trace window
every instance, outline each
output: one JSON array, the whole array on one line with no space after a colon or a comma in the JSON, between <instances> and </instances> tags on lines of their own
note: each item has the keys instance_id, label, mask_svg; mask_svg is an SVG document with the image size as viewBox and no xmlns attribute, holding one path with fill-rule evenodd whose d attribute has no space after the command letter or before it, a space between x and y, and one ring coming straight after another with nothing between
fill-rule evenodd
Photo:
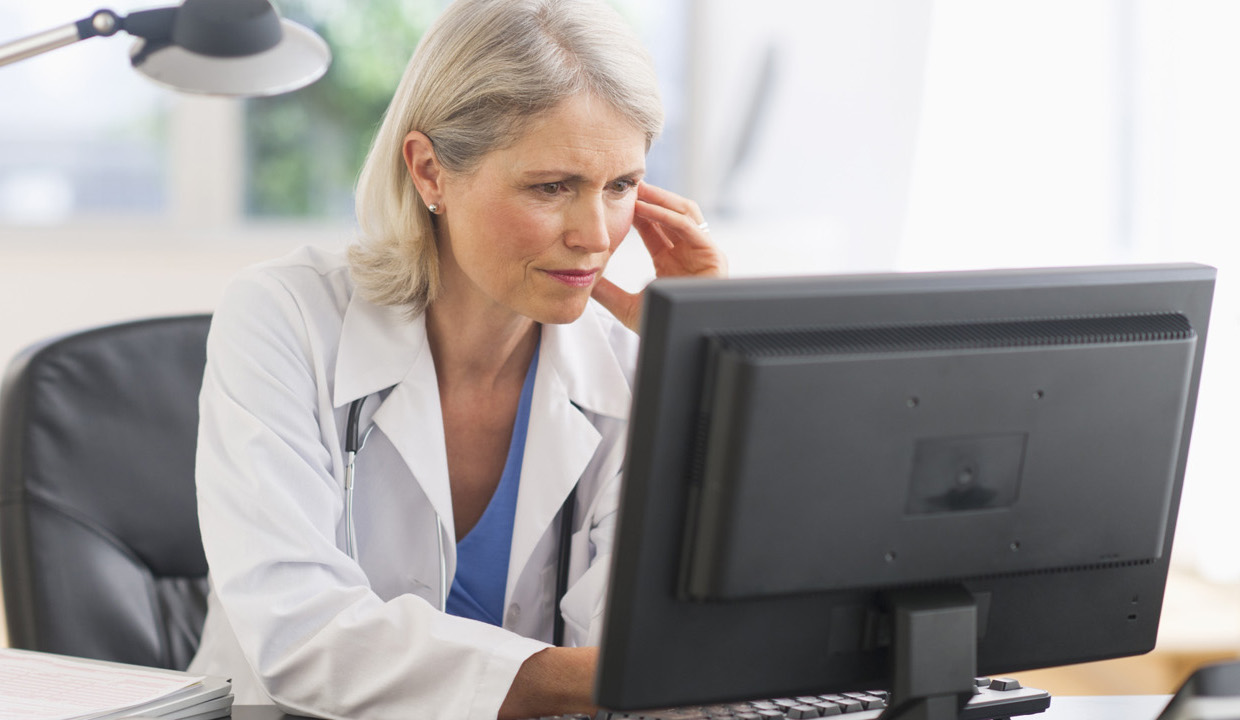
<instances>
[{"instance_id":1,"label":"window","mask_svg":"<svg viewBox=\"0 0 1240 720\"><path fill-rule=\"evenodd\" d=\"M124 47L108 47L107 38L59 50L0 70L0 159L0 224L50 225L76 217L127 216L147 217L161 213L167 206L168 95L128 70ZM56 3L0 2L0 28L26 35L56 27L89 15L99 7L95 1L67 0ZM125 41L112 37L112 44Z\"/></svg>"},{"instance_id":2,"label":"window","mask_svg":"<svg viewBox=\"0 0 1240 720\"><path fill-rule=\"evenodd\" d=\"M288 95L248 100L245 108L246 168L246 213L254 217L280 217L352 219L353 185L373 136L416 44L443 4L443 0L369 0L365 4L303 0L288 0L280 5L284 16L314 29L333 47L333 63L325 77L309 87Z\"/></svg>"}]
</instances>

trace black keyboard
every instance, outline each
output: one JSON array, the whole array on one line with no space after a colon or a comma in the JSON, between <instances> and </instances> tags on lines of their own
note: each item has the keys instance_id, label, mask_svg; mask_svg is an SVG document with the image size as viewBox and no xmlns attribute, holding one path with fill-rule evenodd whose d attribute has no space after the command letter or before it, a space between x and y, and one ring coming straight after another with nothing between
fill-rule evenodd
<instances>
[{"instance_id":1,"label":"black keyboard","mask_svg":"<svg viewBox=\"0 0 1240 720\"><path fill-rule=\"evenodd\" d=\"M888 692L874 691L807 696L626 713L604 711L595 716L594 720L789 720L842 716L841 720L872 720L878 717L887 706ZM988 720L1038 713L1048 709L1051 698L1047 691L1022 687L1017 680L1009 678L978 678L977 691L961 713L960 720Z\"/></svg>"}]
</instances>

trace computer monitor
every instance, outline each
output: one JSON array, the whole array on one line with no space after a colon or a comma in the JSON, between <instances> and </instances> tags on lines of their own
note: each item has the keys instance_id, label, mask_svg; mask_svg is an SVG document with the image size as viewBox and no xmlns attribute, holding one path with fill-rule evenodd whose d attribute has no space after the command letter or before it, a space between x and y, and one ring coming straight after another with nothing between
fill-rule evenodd
<instances>
[{"instance_id":1,"label":"computer monitor","mask_svg":"<svg viewBox=\"0 0 1240 720\"><path fill-rule=\"evenodd\" d=\"M1215 271L1195 264L798 278L656 281L647 289L634 402L595 696L608 709L627 710L871 689L891 689L890 714L952 718L976 677L1137 654L1155 644L1206 336Z\"/></svg>"}]
</instances>

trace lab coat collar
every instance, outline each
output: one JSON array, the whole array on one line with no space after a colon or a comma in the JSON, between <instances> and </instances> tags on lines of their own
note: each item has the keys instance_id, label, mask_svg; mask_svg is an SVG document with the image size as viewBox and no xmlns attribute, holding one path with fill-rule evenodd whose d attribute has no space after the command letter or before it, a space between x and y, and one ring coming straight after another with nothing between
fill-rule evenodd
<instances>
[{"instance_id":1,"label":"lab coat collar","mask_svg":"<svg viewBox=\"0 0 1240 720\"><path fill-rule=\"evenodd\" d=\"M619 419L628 419L632 397L628 379L608 339L597 310L591 305L577 322L565 325L544 325L542 333L541 362L551 363L570 401L579 408Z\"/></svg>"},{"instance_id":2,"label":"lab coat collar","mask_svg":"<svg viewBox=\"0 0 1240 720\"><path fill-rule=\"evenodd\" d=\"M395 385L407 377L423 353L428 352L423 314L411 319L407 317L405 308L377 305L366 300L355 292L346 308L338 344L333 391L333 405L337 408Z\"/></svg>"}]
</instances>

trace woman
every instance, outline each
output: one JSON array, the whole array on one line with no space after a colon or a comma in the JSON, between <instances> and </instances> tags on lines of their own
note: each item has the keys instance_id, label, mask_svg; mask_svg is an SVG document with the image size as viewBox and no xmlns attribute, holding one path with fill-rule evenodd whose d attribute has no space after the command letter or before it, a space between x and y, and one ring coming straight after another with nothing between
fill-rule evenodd
<instances>
[{"instance_id":1,"label":"woman","mask_svg":"<svg viewBox=\"0 0 1240 720\"><path fill-rule=\"evenodd\" d=\"M524 717L590 710L599 616L606 582L636 347L640 300L601 277L608 259L632 226L638 230L660 275L722 275L726 269L695 204L642 182L645 154L663 119L650 62L625 25L605 4L575 0L457 0L427 33L406 70L360 177L357 207L363 236L345 258L309 249L246 272L229 287L214 316L202 395L198 462L199 510L213 587L200 650L191 670L231 676L238 704L274 702L289 712L327 717ZM357 454L355 503L347 512L345 437L349 407L358 403L366 447ZM556 608L556 562L563 507L572 509L568 590ZM550 646L555 615L563 616L566 648Z\"/></svg>"}]
</instances>

